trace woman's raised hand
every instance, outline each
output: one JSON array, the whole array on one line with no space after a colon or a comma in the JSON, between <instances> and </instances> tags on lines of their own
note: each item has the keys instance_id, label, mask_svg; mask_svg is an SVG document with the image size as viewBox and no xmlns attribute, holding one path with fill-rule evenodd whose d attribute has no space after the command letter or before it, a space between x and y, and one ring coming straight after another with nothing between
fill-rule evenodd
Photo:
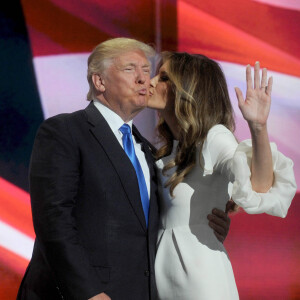
<instances>
[{"instance_id":1,"label":"woman's raised hand","mask_svg":"<svg viewBox=\"0 0 300 300\"><path fill-rule=\"evenodd\" d=\"M254 68L254 85L252 80L251 71L251 67L249 64L246 68L246 81L247 85L246 98L244 99L243 95L240 89L236 87L235 89L238 100L238 104L244 118L249 124L252 129L259 129L265 126L267 121L270 109L271 101L271 95L273 80L272 76L267 80L267 69L264 68L262 71L262 77L260 81L260 66L259 62L256 62Z\"/></svg>"}]
</instances>

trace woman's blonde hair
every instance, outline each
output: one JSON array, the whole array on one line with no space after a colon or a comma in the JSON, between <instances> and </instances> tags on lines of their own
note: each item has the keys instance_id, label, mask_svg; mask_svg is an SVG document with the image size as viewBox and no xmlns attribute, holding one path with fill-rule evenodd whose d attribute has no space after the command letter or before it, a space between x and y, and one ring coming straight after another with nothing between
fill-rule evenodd
<instances>
[{"instance_id":1,"label":"woman's blonde hair","mask_svg":"<svg viewBox=\"0 0 300 300\"><path fill-rule=\"evenodd\" d=\"M92 74L102 74L111 63L113 59L124 53L132 51L142 51L148 59L155 55L155 50L150 46L142 42L138 41L134 39L126 38L113 38L105 41L96 46L90 55L88 59L88 63L87 78L89 85L89 91L87 95L87 100L90 101L96 98L96 90L93 83L92 78Z\"/></svg>"},{"instance_id":2,"label":"woman's blonde hair","mask_svg":"<svg viewBox=\"0 0 300 300\"><path fill-rule=\"evenodd\" d=\"M233 110L229 96L225 77L218 63L202 55L182 53L163 52L161 61L158 68L163 64L168 61L169 70L167 71L172 91L174 95L175 107L175 114L179 128L179 141L175 158L165 165L163 169L163 173L176 166L176 170L165 185L170 187L170 194L173 196L174 189L192 169L196 163L197 148L200 148L200 155L201 155L204 142L210 129L217 124L222 124L232 131L236 128L233 115ZM157 128L160 136L164 144L157 152L158 159L170 154L173 146L173 137L171 131L163 118L160 118Z\"/></svg>"}]
</instances>

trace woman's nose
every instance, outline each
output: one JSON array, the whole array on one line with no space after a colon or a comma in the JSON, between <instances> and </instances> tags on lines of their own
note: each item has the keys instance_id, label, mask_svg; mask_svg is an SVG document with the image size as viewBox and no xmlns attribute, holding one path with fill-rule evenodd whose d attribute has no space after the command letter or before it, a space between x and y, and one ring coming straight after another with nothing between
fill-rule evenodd
<instances>
[{"instance_id":1,"label":"woman's nose","mask_svg":"<svg viewBox=\"0 0 300 300\"><path fill-rule=\"evenodd\" d=\"M150 80L150 87L151 87L155 88L157 83L158 77L158 75L154 77Z\"/></svg>"}]
</instances>

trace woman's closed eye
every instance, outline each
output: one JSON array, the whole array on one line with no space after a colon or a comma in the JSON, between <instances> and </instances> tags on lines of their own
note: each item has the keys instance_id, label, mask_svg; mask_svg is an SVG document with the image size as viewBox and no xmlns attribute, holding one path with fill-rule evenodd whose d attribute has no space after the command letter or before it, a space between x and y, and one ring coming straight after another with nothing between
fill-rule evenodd
<instances>
[{"instance_id":1,"label":"woman's closed eye","mask_svg":"<svg viewBox=\"0 0 300 300\"><path fill-rule=\"evenodd\" d=\"M161 81L165 82L169 80L169 77L166 75L162 75L159 77L159 81Z\"/></svg>"}]
</instances>

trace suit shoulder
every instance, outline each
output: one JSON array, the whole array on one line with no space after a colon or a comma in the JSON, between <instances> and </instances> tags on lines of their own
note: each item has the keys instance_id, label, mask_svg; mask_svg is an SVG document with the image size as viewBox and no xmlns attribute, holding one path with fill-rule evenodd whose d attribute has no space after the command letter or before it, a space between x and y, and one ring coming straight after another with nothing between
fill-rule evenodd
<instances>
[{"instance_id":1,"label":"suit shoulder","mask_svg":"<svg viewBox=\"0 0 300 300\"><path fill-rule=\"evenodd\" d=\"M80 110L75 112L69 113L64 113L53 116L43 121L39 128L37 132L37 136L42 135L55 135L59 136L62 135L67 134L69 135L73 130L71 129L75 126L76 127L80 126L75 124L83 123L79 121L84 120L85 116L84 110Z\"/></svg>"},{"instance_id":2,"label":"suit shoulder","mask_svg":"<svg viewBox=\"0 0 300 300\"><path fill-rule=\"evenodd\" d=\"M70 121L75 120L79 118L82 118L85 114L85 113L84 109L69 113L62 113L51 117L45 120L44 123L52 123Z\"/></svg>"},{"instance_id":3,"label":"suit shoulder","mask_svg":"<svg viewBox=\"0 0 300 300\"><path fill-rule=\"evenodd\" d=\"M49 119L44 120L41 126L46 125L58 126L62 124L69 123L75 123L85 118L85 113L84 109L69 113L63 113L47 118Z\"/></svg>"},{"instance_id":4,"label":"suit shoulder","mask_svg":"<svg viewBox=\"0 0 300 300\"><path fill-rule=\"evenodd\" d=\"M76 138L76 128L80 127L83 122L79 122L76 120L84 118L84 110L80 110L72 113L64 113L53 116L45 120L40 126L36 134L35 143L35 149L45 149L47 148L52 149L53 152L58 151L58 149L64 149L64 151L69 148L76 149L77 142L75 136Z\"/></svg>"}]
</instances>

